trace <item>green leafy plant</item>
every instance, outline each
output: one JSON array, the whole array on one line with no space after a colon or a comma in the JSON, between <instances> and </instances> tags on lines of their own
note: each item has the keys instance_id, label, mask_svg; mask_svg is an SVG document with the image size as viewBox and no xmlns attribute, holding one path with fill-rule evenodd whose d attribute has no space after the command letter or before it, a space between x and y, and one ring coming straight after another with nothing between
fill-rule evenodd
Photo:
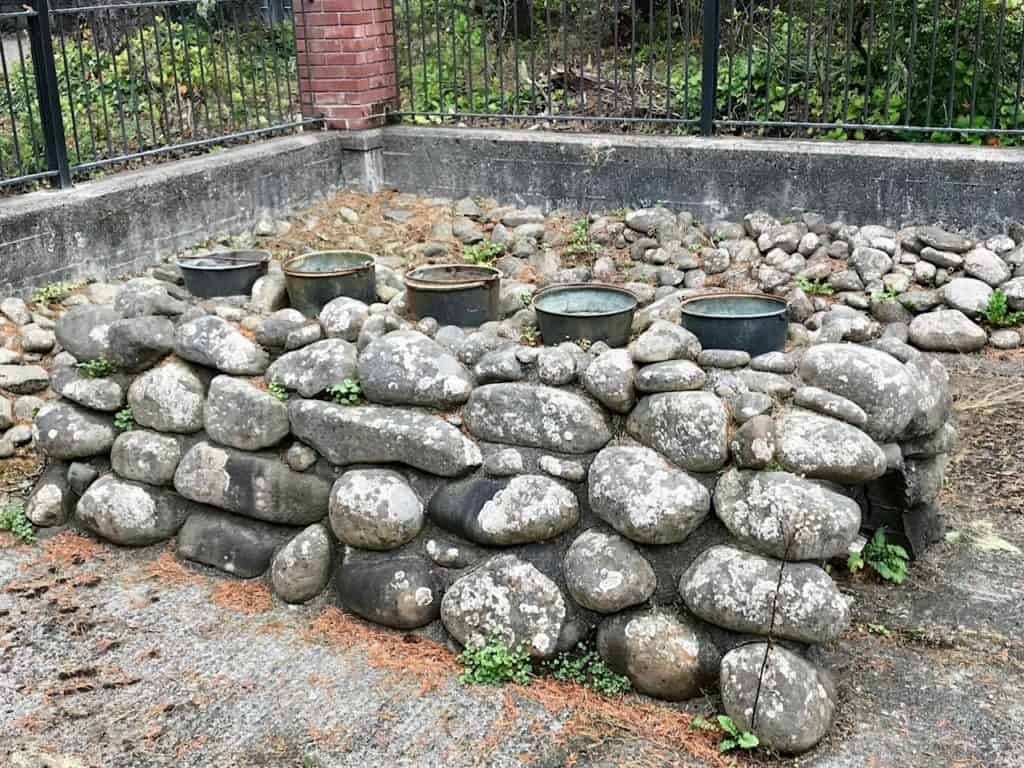
<instances>
[{"instance_id":1,"label":"green leafy plant","mask_svg":"<svg viewBox=\"0 0 1024 768\"><path fill-rule=\"evenodd\" d=\"M289 394L286 388L279 381L273 381L268 386L268 393L276 399L282 402L288 401Z\"/></svg>"},{"instance_id":2,"label":"green leafy plant","mask_svg":"<svg viewBox=\"0 0 1024 768\"><path fill-rule=\"evenodd\" d=\"M531 346L535 346L540 343L541 339L539 331L536 327L529 325L521 327L520 335L521 341L525 344Z\"/></svg>"},{"instance_id":3,"label":"green leafy plant","mask_svg":"<svg viewBox=\"0 0 1024 768\"><path fill-rule=\"evenodd\" d=\"M553 660L547 663L547 668L556 679L583 685L605 696L620 696L633 688L628 677L616 673L601 659L597 652L583 643L579 643L574 652L561 654Z\"/></svg>"},{"instance_id":4,"label":"green leafy plant","mask_svg":"<svg viewBox=\"0 0 1024 768\"><path fill-rule=\"evenodd\" d=\"M1024 322L1024 311L1017 311L1011 312L1008 307L1007 297L1004 291L1000 289L996 289L990 294L988 302L981 312L983 318L991 325L999 327L1011 326Z\"/></svg>"},{"instance_id":5,"label":"green leafy plant","mask_svg":"<svg viewBox=\"0 0 1024 768\"><path fill-rule=\"evenodd\" d=\"M726 735L719 744L719 752L728 752L736 749L751 750L757 747L760 743L758 737L749 731L740 730L731 718L725 715L718 715L717 720L719 725Z\"/></svg>"},{"instance_id":6,"label":"green leafy plant","mask_svg":"<svg viewBox=\"0 0 1024 768\"><path fill-rule=\"evenodd\" d=\"M50 304L55 303L65 298L73 292L77 286L75 284L66 282L53 282L45 285L38 289L32 298L34 302L40 304Z\"/></svg>"},{"instance_id":7,"label":"green leafy plant","mask_svg":"<svg viewBox=\"0 0 1024 768\"><path fill-rule=\"evenodd\" d=\"M116 372L117 368L115 364L104 358L94 358L76 364L76 368L82 376L92 379L105 378Z\"/></svg>"},{"instance_id":8,"label":"green leafy plant","mask_svg":"<svg viewBox=\"0 0 1024 768\"><path fill-rule=\"evenodd\" d=\"M601 246L591 240L589 233L589 220L585 217L577 220L573 226L568 242L564 250L565 254L570 256L583 255L595 255L601 251Z\"/></svg>"},{"instance_id":9,"label":"green leafy plant","mask_svg":"<svg viewBox=\"0 0 1024 768\"><path fill-rule=\"evenodd\" d=\"M848 558L847 563L849 570L855 573L867 567L873 570L884 579L900 585L907 578L909 555L905 549L901 546L889 543L886 538L884 527L880 527L875 532L870 540L865 544L860 553L851 553Z\"/></svg>"},{"instance_id":10,"label":"green leafy plant","mask_svg":"<svg viewBox=\"0 0 1024 768\"><path fill-rule=\"evenodd\" d=\"M468 262L480 265L486 265L492 263L495 259L503 254L505 250L505 245L491 241L485 241L478 244L465 247L463 251L464 259Z\"/></svg>"},{"instance_id":11,"label":"green leafy plant","mask_svg":"<svg viewBox=\"0 0 1024 768\"><path fill-rule=\"evenodd\" d=\"M359 404L363 398L361 386L357 380L349 378L345 378L341 383L328 387L326 391L333 401L341 405L352 406Z\"/></svg>"},{"instance_id":12,"label":"green leafy plant","mask_svg":"<svg viewBox=\"0 0 1024 768\"><path fill-rule=\"evenodd\" d=\"M885 287L881 291L877 291L872 294L872 299L877 302L886 303L896 300L898 293L889 287Z\"/></svg>"},{"instance_id":13,"label":"green leafy plant","mask_svg":"<svg viewBox=\"0 0 1024 768\"><path fill-rule=\"evenodd\" d=\"M0 530L10 531L23 542L29 544L34 543L37 539L32 523L26 518L24 504L19 500L12 499L8 501L0 512Z\"/></svg>"},{"instance_id":14,"label":"green leafy plant","mask_svg":"<svg viewBox=\"0 0 1024 768\"><path fill-rule=\"evenodd\" d=\"M458 658L464 669L458 679L462 684L500 685L508 682L525 685L529 684L533 676L529 655L525 647L511 648L498 637L493 637L481 646L466 646Z\"/></svg>"},{"instance_id":15,"label":"green leafy plant","mask_svg":"<svg viewBox=\"0 0 1024 768\"><path fill-rule=\"evenodd\" d=\"M834 292L834 288L828 281L820 280L812 280L802 276L798 276L795 281L795 285L804 292L810 295L832 295Z\"/></svg>"},{"instance_id":16,"label":"green leafy plant","mask_svg":"<svg viewBox=\"0 0 1024 768\"><path fill-rule=\"evenodd\" d=\"M126 407L116 412L114 419L115 427L121 431L130 431L136 427L133 412L131 407Z\"/></svg>"},{"instance_id":17,"label":"green leafy plant","mask_svg":"<svg viewBox=\"0 0 1024 768\"><path fill-rule=\"evenodd\" d=\"M524 308L528 308L532 305L533 299L532 293L524 292L519 295L520 301Z\"/></svg>"}]
</instances>

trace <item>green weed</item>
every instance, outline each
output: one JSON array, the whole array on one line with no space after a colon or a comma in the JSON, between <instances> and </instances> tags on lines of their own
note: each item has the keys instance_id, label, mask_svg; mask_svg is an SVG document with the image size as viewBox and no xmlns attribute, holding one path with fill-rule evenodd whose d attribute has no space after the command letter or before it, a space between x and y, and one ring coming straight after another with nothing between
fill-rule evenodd
<instances>
[{"instance_id":1,"label":"green weed","mask_svg":"<svg viewBox=\"0 0 1024 768\"><path fill-rule=\"evenodd\" d=\"M116 372L117 368L115 364L104 358L94 358L76 364L76 368L82 376L91 379L105 378Z\"/></svg>"},{"instance_id":2,"label":"green weed","mask_svg":"<svg viewBox=\"0 0 1024 768\"><path fill-rule=\"evenodd\" d=\"M326 389L327 393L334 402L341 405L350 406L358 405L362 401L363 397L361 386L357 380L349 378L345 378L341 383L331 386Z\"/></svg>"},{"instance_id":3,"label":"green weed","mask_svg":"<svg viewBox=\"0 0 1024 768\"><path fill-rule=\"evenodd\" d=\"M37 539L33 525L26 517L24 504L21 500L10 499L0 512L0 530L10 531L25 544L35 543Z\"/></svg>"},{"instance_id":4,"label":"green weed","mask_svg":"<svg viewBox=\"0 0 1024 768\"><path fill-rule=\"evenodd\" d=\"M850 571L855 573L867 567L873 570L884 579L897 584L902 584L907 578L909 555L902 546L888 543L884 527L880 527L875 532L871 539L866 543L860 553L851 553L848 558L847 564Z\"/></svg>"},{"instance_id":5,"label":"green weed","mask_svg":"<svg viewBox=\"0 0 1024 768\"><path fill-rule=\"evenodd\" d=\"M991 325L998 327L1012 326L1024 322L1024 311L1009 311L1007 298L1005 292L1000 289L996 289L991 294L987 304L981 311L982 317Z\"/></svg>"},{"instance_id":6,"label":"green weed","mask_svg":"<svg viewBox=\"0 0 1024 768\"><path fill-rule=\"evenodd\" d=\"M466 646L457 659L465 667L458 679L462 684L500 685L508 682L525 685L529 684L533 676L529 655L524 647L511 649L500 638L494 637L482 646Z\"/></svg>"}]
</instances>

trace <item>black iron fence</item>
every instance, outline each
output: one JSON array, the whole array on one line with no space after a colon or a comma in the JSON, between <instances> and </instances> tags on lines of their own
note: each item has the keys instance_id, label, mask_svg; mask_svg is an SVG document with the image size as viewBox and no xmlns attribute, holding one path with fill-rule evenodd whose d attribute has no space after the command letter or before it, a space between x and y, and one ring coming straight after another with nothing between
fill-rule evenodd
<instances>
[{"instance_id":1,"label":"black iron fence","mask_svg":"<svg viewBox=\"0 0 1024 768\"><path fill-rule=\"evenodd\" d=\"M161 155L183 156L220 144L294 129L306 123L299 109L294 30L290 5L259 0L150 0L89 4L87 0L31 0L31 7L0 0L0 188L27 187L44 179L65 187L75 177Z\"/></svg>"},{"instance_id":2,"label":"black iron fence","mask_svg":"<svg viewBox=\"0 0 1024 768\"><path fill-rule=\"evenodd\" d=\"M950 141L1016 144L1024 139L1021 98L1024 69L1024 5L1021 0L395 0L397 61L401 94L400 118L416 122L530 123L555 126L660 131Z\"/></svg>"}]
</instances>

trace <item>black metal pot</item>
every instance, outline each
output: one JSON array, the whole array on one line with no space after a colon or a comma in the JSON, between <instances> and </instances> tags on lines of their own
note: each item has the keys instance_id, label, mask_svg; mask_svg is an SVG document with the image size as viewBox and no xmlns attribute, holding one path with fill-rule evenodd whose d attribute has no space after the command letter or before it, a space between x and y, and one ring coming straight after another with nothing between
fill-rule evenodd
<instances>
[{"instance_id":1,"label":"black metal pot","mask_svg":"<svg viewBox=\"0 0 1024 768\"><path fill-rule=\"evenodd\" d=\"M376 301L375 257L371 254L357 251L317 251L296 256L284 261L283 268L290 305L308 317L316 317L325 304L342 295L370 304Z\"/></svg>"},{"instance_id":2,"label":"black metal pot","mask_svg":"<svg viewBox=\"0 0 1024 768\"><path fill-rule=\"evenodd\" d=\"M787 305L785 299L759 294L734 292L693 297L682 302L682 325L695 334L705 349L724 349L743 350L754 356L784 349L788 330Z\"/></svg>"},{"instance_id":3,"label":"black metal pot","mask_svg":"<svg viewBox=\"0 0 1024 768\"><path fill-rule=\"evenodd\" d=\"M271 254L263 250L219 251L204 255L178 257L177 264L182 272L186 288L196 297L205 298L228 296L246 295L250 293L253 285L258 278L266 273Z\"/></svg>"},{"instance_id":4,"label":"black metal pot","mask_svg":"<svg viewBox=\"0 0 1024 768\"><path fill-rule=\"evenodd\" d=\"M419 267L407 273L404 280L407 291L407 304L411 315L416 319L432 317L442 325L478 326L488 321L499 320L501 271L491 267L460 264Z\"/></svg>"},{"instance_id":5,"label":"black metal pot","mask_svg":"<svg viewBox=\"0 0 1024 768\"><path fill-rule=\"evenodd\" d=\"M629 290L609 285L581 283L551 286L535 294L533 301L538 326L545 345L552 345L565 341L586 339L592 342L602 341L613 347L625 346L629 341L633 317L638 304L637 298Z\"/></svg>"}]
</instances>

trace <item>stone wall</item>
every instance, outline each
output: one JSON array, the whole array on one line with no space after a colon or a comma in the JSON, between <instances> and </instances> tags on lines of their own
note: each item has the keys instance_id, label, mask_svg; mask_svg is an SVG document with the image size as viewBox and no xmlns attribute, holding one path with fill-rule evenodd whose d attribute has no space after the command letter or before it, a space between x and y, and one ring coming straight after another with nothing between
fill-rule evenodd
<instances>
[{"instance_id":1,"label":"stone wall","mask_svg":"<svg viewBox=\"0 0 1024 768\"><path fill-rule=\"evenodd\" d=\"M279 599L300 604L327 590L347 610L384 626L408 630L438 622L460 644L479 644L495 636L543 660L595 634L599 654L645 694L677 701L720 687L724 710L748 729L767 654L756 727L763 744L783 752L804 752L826 734L837 706L830 674L803 655L807 646L835 641L849 624L850 606L821 564L846 555L863 524L885 520L923 546L938 533L937 495L953 438L948 377L941 364L893 337L865 344L829 343L751 358L744 353L702 349L694 335L654 312L641 312L628 349L584 341L543 348L520 343L533 309L511 305L504 320L473 331L405 319L395 272L378 265L378 293L394 297L386 306L336 298L314 321L287 307L279 270L259 280L251 296L197 302L168 269L119 285L95 284L54 313L52 371L25 360L0 366L0 387L18 395L13 409L38 408L32 434L51 461L28 503L28 516L39 526L74 524L116 544L138 547L174 538L177 555L242 578L266 578ZM94 378L75 362L108 360L116 371ZM20 404L48 386L59 398Z\"/></svg>"}]
</instances>

